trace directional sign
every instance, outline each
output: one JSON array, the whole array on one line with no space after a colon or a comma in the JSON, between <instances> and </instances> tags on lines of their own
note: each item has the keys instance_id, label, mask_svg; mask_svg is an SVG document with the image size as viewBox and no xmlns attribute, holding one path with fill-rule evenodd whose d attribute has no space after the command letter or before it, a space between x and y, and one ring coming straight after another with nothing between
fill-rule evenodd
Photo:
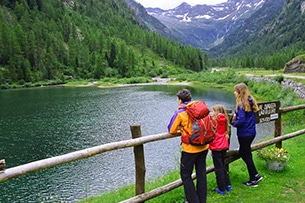
<instances>
[{"instance_id":1,"label":"directional sign","mask_svg":"<svg viewBox=\"0 0 305 203\"><path fill-rule=\"evenodd\" d=\"M280 101L274 101L272 102L268 102L258 103L259 110L260 111L256 112L256 123L263 123L273 121L278 119L279 117L279 113Z\"/></svg>"}]
</instances>

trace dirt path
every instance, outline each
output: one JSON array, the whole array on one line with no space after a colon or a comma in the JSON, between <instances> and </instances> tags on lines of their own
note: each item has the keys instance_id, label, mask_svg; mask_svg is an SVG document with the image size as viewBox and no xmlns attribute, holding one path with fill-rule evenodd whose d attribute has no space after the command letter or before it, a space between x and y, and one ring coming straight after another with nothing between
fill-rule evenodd
<instances>
[{"instance_id":1,"label":"dirt path","mask_svg":"<svg viewBox=\"0 0 305 203\"><path fill-rule=\"evenodd\" d=\"M305 76L301 76L286 74L280 74L282 75L286 78L292 78L305 79ZM265 75L268 77L274 77L278 75L274 74L272 75Z\"/></svg>"}]
</instances>

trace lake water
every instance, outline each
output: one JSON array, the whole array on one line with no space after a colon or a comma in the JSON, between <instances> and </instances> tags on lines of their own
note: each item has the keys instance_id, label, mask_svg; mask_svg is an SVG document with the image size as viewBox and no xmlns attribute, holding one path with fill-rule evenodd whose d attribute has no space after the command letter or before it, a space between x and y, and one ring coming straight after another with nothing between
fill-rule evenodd
<instances>
[{"instance_id":1,"label":"lake water","mask_svg":"<svg viewBox=\"0 0 305 203\"><path fill-rule=\"evenodd\" d=\"M187 86L159 85L108 88L86 87L49 87L29 89L21 89L0 91L0 159L5 159L8 168L51 157L60 155L111 142L131 139L130 125L141 124L142 136L167 132L167 124L177 106L176 91ZM74 202L86 197L100 194L134 182L135 176L133 148L107 152L87 159L66 164L30 174L0 183L0 202L5 203L20 202ZM180 153L180 138L175 138L166 140L145 144L146 179L149 179L160 176L170 170L178 168ZM217 103L223 104L227 109L233 109L235 102L233 92L226 92L215 89L195 89L188 87L192 91L193 99L204 99L209 107ZM257 140L264 136L273 134L273 127L259 124ZM232 130L231 148L237 148L238 146L234 128Z\"/></svg>"}]
</instances>

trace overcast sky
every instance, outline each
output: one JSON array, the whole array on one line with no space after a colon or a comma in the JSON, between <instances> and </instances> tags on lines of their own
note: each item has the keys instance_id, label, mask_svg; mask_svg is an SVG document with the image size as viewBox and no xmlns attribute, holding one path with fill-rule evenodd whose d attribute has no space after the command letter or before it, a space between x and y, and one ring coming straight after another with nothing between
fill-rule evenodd
<instances>
[{"instance_id":1,"label":"overcast sky","mask_svg":"<svg viewBox=\"0 0 305 203\"><path fill-rule=\"evenodd\" d=\"M201 5L205 4L206 5L213 5L225 2L227 2L227 0L134 0L137 2L141 4L145 7L151 7L156 8L169 9L174 8L178 6L182 3L185 2L193 6L194 5L200 4Z\"/></svg>"}]
</instances>

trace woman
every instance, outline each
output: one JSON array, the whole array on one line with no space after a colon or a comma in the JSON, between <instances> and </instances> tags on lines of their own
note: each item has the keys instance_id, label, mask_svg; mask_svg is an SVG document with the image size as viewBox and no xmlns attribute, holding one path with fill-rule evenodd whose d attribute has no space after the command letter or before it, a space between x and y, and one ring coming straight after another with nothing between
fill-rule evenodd
<instances>
[{"instance_id":1,"label":"woman","mask_svg":"<svg viewBox=\"0 0 305 203\"><path fill-rule=\"evenodd\" d=\"M258 110L258 106L256 101L249 91L247 85L243 83L240 83L234 86L234 94L236 98L236 107L235 112L233 116L232 122L232 126L237 128L237 133L239 144L239 153L242 159L246 163L249 176L249 181L244 182L242 183L247 186L258 187L258 182L264 179L258 173L253 160L252 156L251 145L256 135L256 121L255 114Z\"/></svg>"}]
</instances>

